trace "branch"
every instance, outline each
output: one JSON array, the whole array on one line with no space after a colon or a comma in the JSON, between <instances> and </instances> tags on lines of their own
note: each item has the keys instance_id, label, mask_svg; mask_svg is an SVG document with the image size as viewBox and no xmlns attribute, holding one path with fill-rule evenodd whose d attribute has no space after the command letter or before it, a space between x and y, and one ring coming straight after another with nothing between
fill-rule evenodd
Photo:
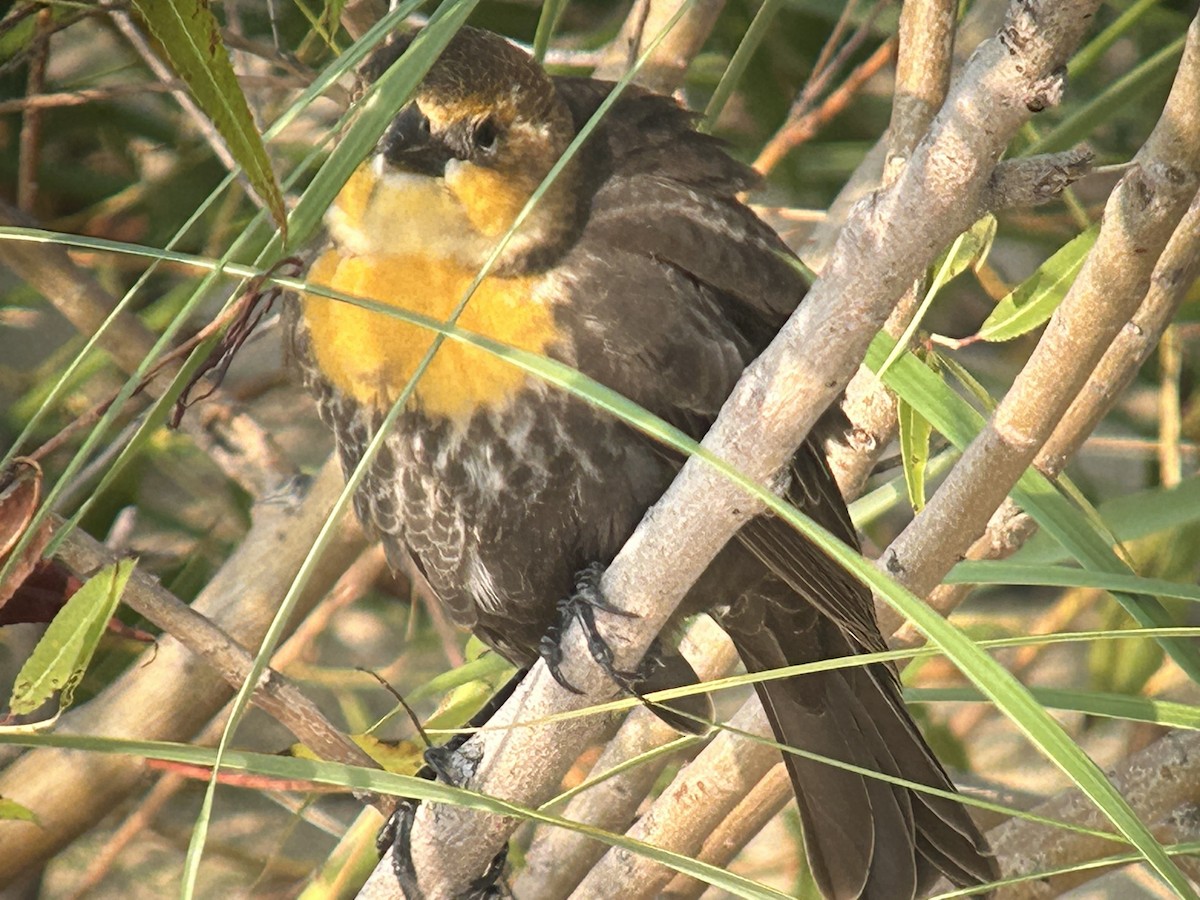
<instances>
[{"instance_id":1,"label":"branch","mask_svg":"<svg viewBox=\"0 0 1200 900\"><path fill-rule=\"evenodd\" d=\"M1036 465L1050 476L1056 476L1074 456L1102 418L1110 411L1116 399L1130 383L1142 365L1154 350L1200 273L1200 194L1196 194L1153 271L1145 298L1130 322L1119 332L1086 384L1039 454Z\"/></svg>"},{"instance_id":2,"label":"branch","mask_svg":"<svg viewBox=\"0 0 1200 900\"><path fill-rule=\"evenodd\" d=\"M765 174L771 171L794 149L811 139L834 118L844 110L867 82L893 61L896 50L896 42L889 38L881 44L870 57L855 68L839 86L827 96L820 106L790 119L763 148L754 163L756 169Z\"/></svg>"},{"instance_id":3,"label":"branch","mask_svg":"<svg viewBox=\"0 0 1200 900\"><path fill-rule=\"evenodd\" d=\"M176 639L220 674L230 688L236 690L247 680L254 662L252 654L220 627L180 600L140 568L133 571L122 596L122 602L167 634ZM377 767L372 759L327 720L317 705L292 682L277 671L268 668L252 696L254 703L287 728L295 737L323 759L370 768ZM78 575L85 578L101 567L115 561L119 556L79 529L73 529L57 550L57 558Z\"/></svg>"},{"instance_id":4,"label":"branch","mask_svg":"<svg viewBox=\"0 0 1200 900\"><path fill-rule=\"evenodd\" d=\"M625 73L642 53L644 38L658 35L664 30L681 5L690 1L690 7L662 41L643 66L637 77L638 84L656 92L669 95L679 87L691 62L706 42L724 6L724 0L638 0L627 17L621 31L609 46L592 77L614 81Z\"/></svg>"},{"instance_id":5,"label":"branch","mask_svg":"<svg viewBox=\"0 0 1200 900\"><path fill-rule=\"evenodd\" d=\"M896 99L888 142L887 169L889 180L894 180L944 99L943 73L949 65L952 36L944 33L953 23L954 4L909 0L902 10ZM862 366L847 387L843 406L854 426L846 443L832 443L826 448L832 468L846 497L857 497L880 455L896 434L895 398L870 370ZM705 842L699 858L719 866L727 865L740 848L791 798L791 785L773 769L750 797L733 806L740 798L730 797L718 830ZM1058 192L1086 170L1079 151L1000 164L993 175L991 204L999 208L1023 202L1045 202L1047 193L1036 185L1057 185ZM837 207L848 208L848 198L861 197L864 187L877 181L884 166L884 145L881 141L864 161L833 208L829 219L815 232L807 251L819 248L844 216ZM910 292L906 294L884 328L889 333L898 337L911 315ZM977 5L961 30L974 35L981 23L994 16L999 3ZM671 886L672 895L690 896L698 890L699 882L677 875ZM888 606L879 610L885 635L901 622ZM892 644L912 642L904 640L913 629L905 627L892 640ZM920 98L919 102L900 102L901 93ZM953 609L965 594L965 588L945 608ZM708 762L702 755L692 765L701 767ZM960 586L946 586L938 591L957 591ZM963 42L959 42L957 51L965 56Z\"/></svg>"},{"instance_id":6,"label":"branch","mask_svg":"<svg viewBox=\"0 0 1200 900\"><path fill-rule=\"evenodd\" d=\"M941 108L950 84L950 74L954 54L955 28L958 10L956 0L908 0L902 7L899 28L899 50L891 122L889 128L889 147L885 173L892 173L905 162L924 136L937 111Z\"/></svg>"},{"instance_id":7,"label":"branch","mask_svg":"<svg viewBox=\"0 0 1200 900\"><path fill-rule=\"evenodd\" d=\"M892 184L923 137L943 103L950 84L957 6L956 0L910 0L902 6L899 28L896 86L881 184ZM846 442L831 442L827 450L830 467L844 496L855 497L861 493L877 461L899 431L895 397L868 368L861 366L848 385L842 406L853 427ZM915 314L924 279L920 278L909 287L884 326L886 333L898 340Z\"/></svg>"},{"instance_id":8,"label":"branch","mask_svg":"<svg viewBox=\"0 0 1200 900\"><path fill-rule=\"evenodd\" d=\"M892 61L896 47L896 40L888 39L864 62L857 67L817 110L811 109L817 98L827 88L837 74L871 34L875 18L889 0L877 0L850 37L839 47L843 35L849 25L857 0L850 0L844 7L817 60L810 76L790 110L786 121L761 149L753 165L761 173L768 174L795 148L812 137L825 123L844 107L867 80Z\"/></svg>"},{"instance_id":9,"label":"branch","mask_svg":"<svg viewBox=\"0 0 1200 900\"><path fill-rule=\"evenodd\" d=\"M126 756L44 748L27 752L0 774L0 794L36 812L39 824L0 820L0 886L34 869L100 820L141 784L145 769L140 760ZM276 497L256 505L250 530L236 553L228 559L191 607L198 613L210 618L241 645L257 645L272 618L279 598L287 590L341 490L343 476L335 460L327 463L304 499ZM175 638L165 636L142 664L130 668L92 700L65 713L58 723L58 732L143 740L188 740L233 696L228 684ZM301 599L299 609L305 611L321 598L361 548L361 532L348 524L337 532Z\"/></svg>"},{"instance_id":10,"label":"branch","mask_svg":"<svg viewBox=\"0 0 1200 900\"><path fill-rule=\"evenodd\" d=\"M1089 173L1094 155L1089 148L1081 146L1065 152L1027 157L1002 161L993 174L989 188L991 196L988 206L993 213L1016 207L1024 208L1043 204L1055 199L1074 182Z\"/></svg>"},{"instance_id":11,"label":"branch","mask_svg":"<svg viewBox=\"0 0 1200 900\"><path fill-rule=\"evenodd\" d=\"M1200 194L1196 195L1155 267L1146 296L1132 319L1118 334L1085 385L1034 460L1034 466L1049 479L1056 479L1070 459L1074 457L1157 345L1200 273ZM966 559L1005 559L1022 546L1037 530L1036 523L1010 499L1005 500L989 521L984 534L967 550ZM940 585L928 596L929 606L945 614L958 606L974 587L968 584ZM892 640L893 646L914 646L923 642L923 637L909 625L902 626ZM899 621L890 610L880 613L881 621Z\"/></svg>"},{"instance_id":12,"label":"branch","mask_svg":"<svg viewBox=\"0 0 1200 900\"><path fill-rule=\"evenodd\" d=\"M38 173L40 158L43 119L39 109L27 108L23 110L19 139L16 193L17 208L30 214L35 208L38 197ZM30 55L26 85L26 96L35 96L43 92L51 35L53 31L50 9L42 8L36 15L36 30Z\"/></svg>"},{"instance_id":13,"label":"branch","mask_svg":"<svg viewBox=\"0 0 1200 900\"><path fill-rule=\"evenodd\" d=\"M813 229L800 248L799 255L815 271L823 271L833 247L851 211L857 203L880 185L890 143L890 133L880 138L859 164L826 211L826 215ZM958 25L954 48L954 68L961 69L968 57L968 50L973 51L981 42L990 38L1002 27L1010 0L976 0Z\"/></svg>"},{"instance_id":14,"label":"branch","mask_svg":"<svg viewBox=\"0 0 1200 900\"><path fill-rule=\"evenodd\" d=\"M1149 287L1152 269L1200 185L1200 19L1192 22L1182 62L1162 116L1131 168L1109 198L1100 235L1076 281L1048 325L1031 358L992 417L926 507L884 553L885 564L898 580L919 596L927 595L966 551L1061 420L1122 327L1130 320ZM1049 82L1028 99L1035 103L1055 90Z\"/></svg>"},{"instance_id":15,"label":"branch","mask_svg":"<svg viewBox=\"0 0 1200 900\"><path fill-rule=\"evenodd\" d=\"M546 827L539 829L525 858L525 863L513 887L514 895L526 900L568 896L605 852L606 846L578 832L562 828ZM624 832L633 821L642 802L654 786L670 758L664 756L652 762L643 763L599 783L573 799L562 813L564 818L614 832ZM589 779L597 777L645 753L679 738L679 734L648 709L638 708L628 716L590 771ZM729 674L739 660L731 642L711 619L702 616L692 625L680 646L703 682Z\"/></svg>"},{"instance_id":16,"label":"branch","mask_svg":"<svg viewBox=\"0 0 1200 900\"><path fill-rule=\"evenodd\" d=\"M697 855L698 860L726 869L752 836L759 834L793 797L793 788L785 765L781 760L746 794L741 798L729 815L725 816L705 839ZM677 873L663 893L675 900L700 897L709 886L702 881Z\"/></svg>"},{"instance_id":17,"label":"branch","mask_svg":"<svg viewBox=\"0 0 1200 900\"><path fill-rule=\"evenodd\" d=\"M747 370L704 443L706 448L762 483L769 483L849 380L898 297L950 240L977 219L994 169L1012 137L1056 82L1069 54L1077 44L1099 0L1025 0L1013 4L1010 19L999 35L983 44L968 63L951 97L894 185L860 206L843 232L824 276L765 353ZM602 581L607 599L630 616L606 617L600 624L619 670L634 666L687 590L736 530L759 509L743 493L701 461L692 458L613 563ZM539 724L537 728L508 726L613 697L616 689L591 659L579 628L572 626L563 639L564 675L587 693L577 697L560 688L539 664L489 726L464 746L464 758L480 761L466 786L525 805L536 805L548 798L560 776L601 726L588 718ZM462 808L428 804L417 810L410 850L423 887L451 895L463 891L503 846L517 823ZM390 853L366 889L397 888Z\"/></svg>"},{"instance_id":18,"label":"branch","mask_svg":"<svg viewBox=\"0 0 1200 900\"><path fill-rule=\"evenodd\" d=\"M769 744L749 741L726 730L708 745L694 764L684 767L653 805L627 832L628 837L694 857L708 836L714 832L726 816L726 812L749 794L773 766L780 763L780 752ZM604 900L613 896L613 885L620 884L620 896L629 900L658 897L675 872L647 857L622 848L610 848L571 895L576 900ZM728 724L732 728L757 734L770 734L770 727L760 702L746 703Z\"/></svg>"},{"instance_id":19,"label":"branch","mask_svg":"<svg viewBox=\"0 0 1200 900\"><path fill-rule=\"evenodd\" d=\"M1116 788L1126 797L1141 820L1152 823L1169 822L1176 810L1200 802L1200 733L1173 731L1122 763L1109 777ZM1119 853L1125 848L1123 844L1016 818L988 832L988 839L1006 876L1027 874ZM1068 790L1035 808L1031 812L1103 831L1111 831L1111 824L1079 790ZM997 895L1007 899L1057 897L1071 885L1095 876L1096 872L1083 872L1061 878L1039 878L1003 890Z\"/></svg>"}]
</instances>

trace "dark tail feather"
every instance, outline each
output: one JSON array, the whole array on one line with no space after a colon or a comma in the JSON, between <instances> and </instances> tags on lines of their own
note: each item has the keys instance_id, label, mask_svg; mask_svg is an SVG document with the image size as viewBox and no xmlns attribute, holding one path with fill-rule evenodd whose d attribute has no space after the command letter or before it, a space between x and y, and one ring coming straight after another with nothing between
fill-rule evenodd
<instances>
[{"instance_id":1,"label":"dark tail feather","mask_svg":"<svg viewBox=\"0 0 1200 900\"><path fill-rule=\"evenodd\" d=\"M986 854L982 837L959 803L787 753L785 759L797 797L811 871L824 896L838 900L895 900L915 897L943 876L961 887L997 878L994 861ZM868 769L947 791L955 790L904 708L894 675L881 665L773 680L756 685L777 739L782 743ZM829 621L817 616L800 629L794 621L778 629L768 620L750 632L727 627L749 671L762 671L819 658L845 655L850 649ZM766 620L791 613L770 605Z\"/></svg>"},{"instance_id":2,"label":"dark tail feather","mask_svg":"<svg viewBox=\"0 0 1200 900\"><path fill-rule=\"evenodd\" d=\"M688 661L674 649L670 649L655 641L647 653L637 673L636 689L639 696L657 691L698 684L700 679ZM711 697L706 693L697 693L663 702L648 704L654 713L671 727L684 734L705 735L710 732L715 714Z\"/></svg>"}]
</instances>

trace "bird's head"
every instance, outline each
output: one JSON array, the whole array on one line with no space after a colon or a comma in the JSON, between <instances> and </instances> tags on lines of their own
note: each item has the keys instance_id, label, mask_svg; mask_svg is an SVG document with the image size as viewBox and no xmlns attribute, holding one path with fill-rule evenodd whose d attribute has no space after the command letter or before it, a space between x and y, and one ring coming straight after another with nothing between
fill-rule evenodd
<instances>
[{"instance_id":1,"label":"bird's head","mask_svg":"<svg viewBox=\"0 0 1200 900\"><path fill-rule=\"evenodd\" d=\"M571 114L548 75L526 53L490 32L464 27L454 38L384 134L374 154L347 185L331 210L329 222L333 238L356 252L426 252L473 265L481 264L508 229L570 142L575 132ZM573 173L568 169L556 180L508 244L499 266L532 257L561 241L574 220ZM399 48L392 46L380 51L365 69L368 78L377 76L399 56Z\"/></svg>"}]
</instances>

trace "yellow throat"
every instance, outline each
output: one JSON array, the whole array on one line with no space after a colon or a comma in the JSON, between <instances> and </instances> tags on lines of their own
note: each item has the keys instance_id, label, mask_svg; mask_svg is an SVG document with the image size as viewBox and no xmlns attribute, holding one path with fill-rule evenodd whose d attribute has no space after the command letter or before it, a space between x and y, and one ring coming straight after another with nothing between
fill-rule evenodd
<instances>
[{"instance_id":1,"label":"yellow throat","mask_svg":"<svg viewBox=\"0 0 1200 900\"><path fill-rule=\"evenodd\" d=\"M488 194L488 204L477 202L483 182L460 172L456 180L388 173L379 175L368 160L353 174L326 215L333 245L309 268L309 283L445 321L466 294L488 252L522 206L509 197ZM313 355L322 372L338 389L370 407L389 408L411 377L435 337L435 333L359 306L305 293L302 303ZM476 409L505 405L525 383L527 374L488 352L449 339L443 343L416 387L415 400L427 412L465 422ZM548 276L486 277L472 295L457 323L459 327L532 352L543 353L556 337ZM509 219L498 231L496 220Z\"/></svg>"}]
</instances>

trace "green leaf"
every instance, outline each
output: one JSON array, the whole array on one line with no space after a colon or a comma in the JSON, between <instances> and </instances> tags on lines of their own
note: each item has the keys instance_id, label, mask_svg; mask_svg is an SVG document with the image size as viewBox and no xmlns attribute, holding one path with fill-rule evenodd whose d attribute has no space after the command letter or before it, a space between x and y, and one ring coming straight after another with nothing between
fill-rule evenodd
<instances>
[{"instance_id":1,"label":"green leaf","mask_svg":"<svg viewBox=\"0 0 1200 900\"><path fill-rule=\"evenodd\" d=\"M1177 702L1156 700L1124 694L1045 688L1030 688L1031 694L1047 708L1078 712L1101 717L1160 724L1167 727L1200 730L1200 708ZM983 694L971 688L906 688L904 694L906 702L982 702L986 700ZM1104 641L1093 646L1123 647L1130 642L1114 642Z\"/></svg>"},{"instance_id":2,"label":"green leaf","mask_svg":"<svg viewBox=\"0 0 1200 900\"><path fill-rule=\"evenodd\" d=\"M1048 535L1086 568L1123 575L1131 574L1128 566L1114 551L1111 544L1080 509L1065 498L1055 485L1034 469L1029 469L1021 478L1012 492L1014 499ZM969 444L983 426L983 417L923 363L906 352L888 372L884 382L922 412L937 431L961 449ZM1121 593L1113 596L1143 626L1164 627L1172 625L1172 618L1154 597L1136 597ZM1193 643L1163 636L1158 643L1194 681L1200 682L1200 653ZM871 344L864 363L876 370L892 349L893 341L881 332Z\"/></svg>"},{"instance_id":3,"label":"green leaf","mask_svg":"<svg viewBox=\"0 0 1200 900\"><path fill-rule=\"evenodd\" d=\"M1073 283L1098 235L1099 226L1094 226L1071 240L1048 259L1027 279L999 302L980 328L976 338L988 341L1007 341L1027 333L1045 323L1057 308Z\"/></svg>"},{"instance_id":4,"label":"green leaf","mask_svg":"<svg viewBox=\"0 0 1200 900\"><path fill-rule=\"evenodd\" d=\"M36 824L38 820L36 814L24 806L12 800L0 796L0 821L7 820L15 820L32 822Z\"/></svg>"},{"instance_id":5,"label":"green leaf","mask_svg":"<svg viewBox=\"0 0 1200 900\"><path fill-rule=\"evenodd\" d=\"M194 99L216 128L233 158L243 169L254 190L265 203L281 230L286 230L286 213L280 189L273 172L263 142L232 68L220 34L219 26L204 0L133 0L133 6L161 47L170 65L189 88Z\"/></svg>"},{"instance_id":6,"label":"green leaf","mask_svg":"<svg viewBox=\"0 0 1200 900\"><path fill-rule=\"evenodd\" d=\"M989 251L995 236L997 224L993 215L989 214L979 220L966 231L960 234L934 265L930 283L922 302L890 354L877 373L881 378L899 355L909 346L916 331L938 293L944 285L970 267L975 267L984 259Z\"/></svg>"},{"instance_id":7,"label":"green leaf","mask_svg":"<svg viewBox=\"0 0 1200 900\"><path fill-rule=\"evenodd\" d=\"M55 617L16 678L9 707L16 714L26 714L35 711L60 690L60 710L70 706L72 692L89 664L135 565L135 560L123 560L103 569L87 581L67 602Z\"/></svg>"},{"instance_id":8,"label":"green leaf","mask_svg":"<svg viewBox=\"0 0 1200 900\"><path fill-rule=\"evenodd\" d=\"M970 268L976 271L986 259L994 242L997 230L997 221L994 215L989 213L977 221L952 244L935 265L934 269L937 274L937 289Z\"/></svg>"},{"instance_id":9,"label":"green leaf","mask_svg":"<svg viewBox=\"0 0 1200 900\"><path fill-rule=\"evenodd\" d=\"M1113 592L1140 593L1200 602L1200 586L1193 584L1183 584L1157 578L1148 578L1135 575L1085 570L1056 565L1029 565L1006 560L996 561L977 561L967 560L957 564L943 581L948 584L994 584L1094 588Z\"/></svg>"},{"instance_id":10,"label":"green leaf","mask_svg":"<svg viewBox=\"0 0 1200 900\"><path fill-rule=\"evenodd\" d=\"M882 485L859 498L849 505L852 520L859 531L865 531L884 514L889 513L899 505L902 497L907 498L907 483L903 472ZM947 473L960 455L957 450L951 448L932 458L926 468L926 478L936 478Z\"/></svg>"},{"instance_id":11,"label":"green leaf","mask_svg":"<svg viewBox=\"0 0 1200 900\"><path fill-rule=\"evenodd\" d=\"M919 512L925 506L925 484L926 468L929 460L930 442L932 428L928 420L903 399L898 399L899 440L904 474L910 503L913 509Z\"/></svg>"},{"instance_id":12,"label":"green leaf","mask_svg":"<svg viewBox=\"0 0 1200 900\"><path fill-rule=\"evenodd\" d=\"M934 370L944 369L950 374L972 395L978 400L984 409L990 412L994 410L997 404L985 387L978 381L968 369L951 356L933 351L928 362L932 362Z\"/></svg>"}]
</instances>

